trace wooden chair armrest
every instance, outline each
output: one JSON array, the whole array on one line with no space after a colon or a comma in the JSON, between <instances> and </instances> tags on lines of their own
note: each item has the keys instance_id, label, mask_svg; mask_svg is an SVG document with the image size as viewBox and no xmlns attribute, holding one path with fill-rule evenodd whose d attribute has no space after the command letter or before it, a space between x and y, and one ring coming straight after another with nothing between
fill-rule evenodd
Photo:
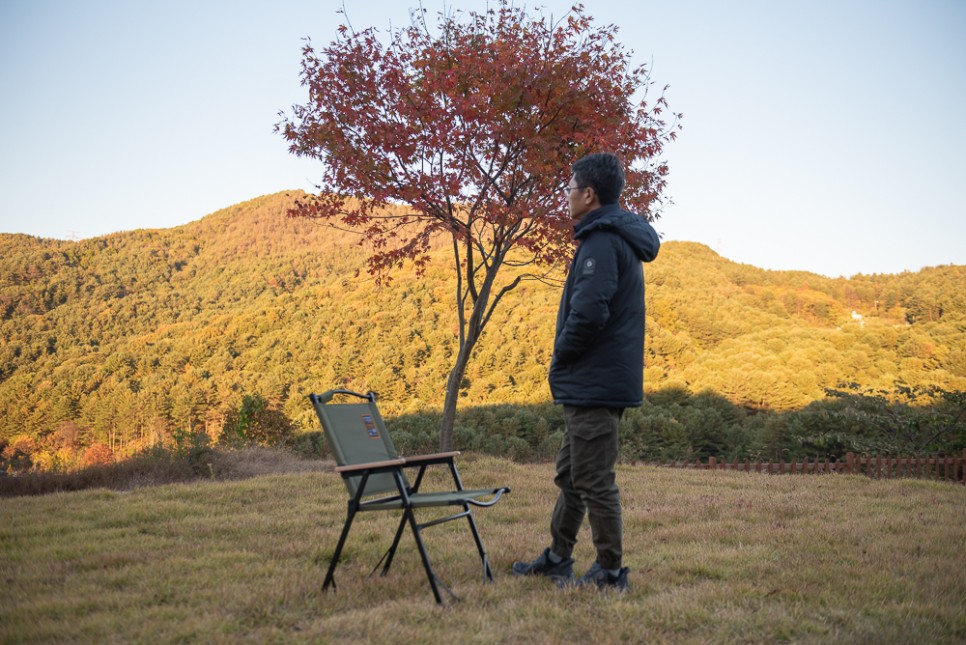
<instances>
[{"instance_id":1,"label":"wooden chair armrest","mask_svg":"<svg viewBox=\"0 0 966 645\"><path fill-rule=\"evenodd\" d=\"M431 462L446 461L462 454L458 451L449 451L451 452L446 452L423 455L409 456L402 458L406 465L417 465Z\"/></svg>"},{"instance_id":2,"label":"wooden chair armrest","mask_svg":"<svg viewBox=\"0 0 966 645\"><path fill-rule=\"evenodd\" d=\"M335 473L349 473L358 471L383 469L384 470L397 468L407 463L405 459L400 458L398 459L388 460L376 462L372 462L339 466L335 468Z\"/></svg>"}]
</instances>

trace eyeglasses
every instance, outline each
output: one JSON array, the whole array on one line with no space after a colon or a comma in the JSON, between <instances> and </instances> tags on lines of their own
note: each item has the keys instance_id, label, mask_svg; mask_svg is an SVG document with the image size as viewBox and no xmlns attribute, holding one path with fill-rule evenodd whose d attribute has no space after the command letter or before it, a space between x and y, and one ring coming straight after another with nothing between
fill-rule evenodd
<instances>
[{"instance_id":1,"label":"eyeglasses","mask_svg":"<svg viewBox=\"0 0 966 645\"><path fill-rule=\"evenodd\" d=\"M582 190L588 187L589 186L566 186L561 189L565 192L568 196L570 192L574 190Z\"/></svg>"}]
</instances>

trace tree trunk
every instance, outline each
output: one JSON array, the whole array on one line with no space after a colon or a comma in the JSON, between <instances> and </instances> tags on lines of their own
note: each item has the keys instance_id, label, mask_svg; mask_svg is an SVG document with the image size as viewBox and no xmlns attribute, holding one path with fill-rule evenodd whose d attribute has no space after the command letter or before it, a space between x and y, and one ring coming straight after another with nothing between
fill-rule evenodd
<instances>
[{"instance_id":1,"label":"tree trunk","mask_svg":"<svg viewBox=\"0 0 966 645\"><path fill-rule=\"evenodd\" d=\"M453 450L453 432L460 389L471 356L479 335L471 333L467 335L466 341L458 352L454 366L451 371L447 383L442 417L440 424L440 450L444 452Z\"/></svg>"},{"instance_id":2,"label":"tree trunk","mask_svg":"<svg viewBox=\"0 0 966 645\"><path fill-rule=\"evenodd\" d=\"M471 265L472 247L470 244L467 255L467 280L470 285L464 293L458 286L456 297L457 308L461 310L468 294L473 294L472 309L468 318L460 317L461 334L459 351L447 382L442 418L440 422L440 451L453 451L453 433L460 390L469 361L492 312L490 301L495 280L502 266L509 247L502 245L495 249L486 266L485 274L478 292L472 285L472 278L474 271ZM506 292L515 288L521 279L517 278L497 295L491 306L495 308ZM460 265L457 261L457 273Z\"/></svg>"},{"instance_id":3,"label":"tree trunk","mask_svg":"<svg viewBox=\"0 0 966 645\"><path fill-rule=\"evenodd\" d=\"M440 424L440 451L453 451L453 433L460 390L467 366L477 342L480 338L488 318L485 313L489 304L492 286L502 263L501 253L488 267L481 287L474 300L472 310L468 319L461 319L464 332L461 336L461 341L456 360L447 382L442 418ZM461 305L457 296L457 306Z\"/></svg>"}]
</instances>

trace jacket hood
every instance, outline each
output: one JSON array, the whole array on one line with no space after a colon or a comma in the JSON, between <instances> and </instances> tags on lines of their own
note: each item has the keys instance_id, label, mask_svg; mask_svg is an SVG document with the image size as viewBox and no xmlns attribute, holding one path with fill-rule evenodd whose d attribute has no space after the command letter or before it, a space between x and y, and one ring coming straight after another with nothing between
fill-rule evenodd
<instances>
[{"instance_id":1,"label":"jacket hood","mask_svg":"<svg viewBox=\"0 0 966 645\"><path fill-rule=\"evenodd\" d=\"M579 240L595 230L606 230L614 232L623 238L642 262L650 262L656 257L660 246L660 240L655 230L643 217L622 209L618 204L607 204L593 211L575 225L575 238Z\"/></svg>"}]
</instances>

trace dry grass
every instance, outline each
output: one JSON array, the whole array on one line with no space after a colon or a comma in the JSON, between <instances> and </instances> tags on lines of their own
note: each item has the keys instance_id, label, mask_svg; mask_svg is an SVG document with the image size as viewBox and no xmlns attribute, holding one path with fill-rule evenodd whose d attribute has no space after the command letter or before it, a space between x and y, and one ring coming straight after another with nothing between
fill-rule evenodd
<instances>
[{"instance_id":1,"label":"dry grass","mask_svg":"<svg viewBox=\"0 0 966 645\"><path fill-rule=\"evenodd\" d=\"M178 483L186 483L204 479L227 481L283 472L316 472L331 468L331 462L302 459L289 450L254 446L238 449L216 449L207 451L202 459L193 461L170 450L148 451L116 463L92 466L71 472L33 472L12 476L0 475L0 498L24 495L36 495L101 488L126 491L142 487Z\"/></svg>"},{"instance_id":2,"label":"dry grass","mask_svg":"<svg viewBox=\"0 0 966 645\"><path fill-rule=\"evenodd\" d=\"M351 533L344 561L337 572L338 592L323 594L319 587L344 518L345 494L339 479L330 473L273 474L240 481L179 484L121 492L97 490L0 500L0 572L0 639L4 642L464 642L476 643L623 642L961 642L966 640L966 581L964 563L966 488L948 484L835 476L789 477L625 466L620 473L625 505L625 564L631 567L632 592L625 595L556 589L542 580L514 578L508 571L512 560L531 557L544 547L554 492L549 465L518 464L495 458L469 456L460 461L466 485L508 484L515 490L504 502L476 514L497 574L497 584L483 585L469 534L461 523L451 523L426 531L436 570L463 599L445 609L435 606L410 536L405 539L388 578L365 577L387 546L396 520L388 512L361 516ZM580 571L594 559L587 531L576 554Z\"/></svg>"}]
</instances>

